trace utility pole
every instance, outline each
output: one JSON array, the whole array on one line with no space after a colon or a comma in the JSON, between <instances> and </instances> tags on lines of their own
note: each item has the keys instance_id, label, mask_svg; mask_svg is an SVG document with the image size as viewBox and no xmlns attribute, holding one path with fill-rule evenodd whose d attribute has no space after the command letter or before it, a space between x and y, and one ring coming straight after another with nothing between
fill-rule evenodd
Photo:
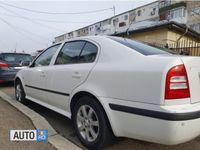
<instances>
[{"instance_id":1,"label":"utility pole","mask_svg":"<svg viewBox=\"0 0 200 150\"><path fill-rule=\"evenodd\" d=\"M115 17L115 5L113 5L113 11Z\"/></svg>"},{"instance_id":2,"label":"utility pole","mask_svg":"<svg viewBox=\"0 0 200 150\"><path fill-rule=\"evenodd\" d=\"M16 42L14 53L18 52L17 51L17 44Z\"/></svg>"}]
</instances>

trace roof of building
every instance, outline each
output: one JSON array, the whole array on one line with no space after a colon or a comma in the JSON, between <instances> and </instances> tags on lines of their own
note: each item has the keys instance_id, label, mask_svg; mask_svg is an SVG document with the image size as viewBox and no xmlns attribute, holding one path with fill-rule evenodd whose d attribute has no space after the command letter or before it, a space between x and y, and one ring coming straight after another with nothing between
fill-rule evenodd
<instances>
[{"instance_id":1,"label":"roof of building","mask_svg":"<svg viewBox=\"0 0 200 150\"><path fill-rule=\"evenodd\" d=\"M134 28L134 25L136 24L131 25L128 32L126 31L128 30L121 31L123 32L112 34L115 35L122 35L122 36L127 34L127 33L129 34L141 32L154 30L154 29L165 28L175 29L176 30L184 33L186 31L187 27L186 25L182 24L172 21L168 22L170 21L160 21L152 23L147 26L138 27ZM200 40L200 33L197 32L190 28L188 28L188 30L187 34L188 34Z\"/></svg>"}]
</instances>

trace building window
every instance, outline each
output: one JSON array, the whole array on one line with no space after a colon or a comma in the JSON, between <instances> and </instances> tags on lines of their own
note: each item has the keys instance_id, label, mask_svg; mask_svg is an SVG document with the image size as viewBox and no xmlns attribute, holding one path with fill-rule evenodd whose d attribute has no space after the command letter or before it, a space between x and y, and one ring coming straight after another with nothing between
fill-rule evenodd
<instances>
[{"instance_id":1,"label":"building window","mask_svg":"<svg viewBox=\"0 0 200 150\"><path fill-rule=\"evenodd\" d=\"M155 15L156 11L156 8L153 8L151 12L151 16Z\"/></svg>"},{"instance_id":2,"label":"building window","mask_svg":"<svg viewBox=\"0 0 200 150\"><path fill-rule=\"evenodd\" d=\"M138 16L141 16L141 10L138 10L137 13Z\"/></svg>"},{"instance_id":3,"label":"building window","mask_svg":"<svg viewBox=\"0 0 200 150\"><path fill-rule=\"evenodd\" d=\"M172 10L170 12L170 19L178 18L181 17L185 17L185 8L180 8Z\"/></svg>"},{"instance_id":4,"label":"building window","mask_svg":"<svg viewBox=\"0 0 200 150\"><path fill-rule=\"evenodd\" d=\"M100 29L101 25L100 24L96 24L98 25L95 25L95 31L97 32L101 32L101 27Z\"/></svg>"},{"instance_id":5,"label":"building window","mask_svg":"<svg viewBox=\"0 0 200 150\"><path fill-rule=\"evenodd\" d=\"M123 27L127 25L126 24L125 22L120 22L119 25L119 27Z\"/></svg>"},{"instance_id":6,"label":"building window","mask_svg":"<svg viewBox=\"0 0 200 150\"><path fill-rule=\"evenodd\" d=\"M128 15L125 15L124 18L124 20L128 20Z\"/></svg>"},{"instance_id":7,"label":"building window","mask_svg":"<svg viewBox=\"0 0 200 150\"><path fill-rule=\"evenodd\" d=\"M159 7L160 8L165 7L171 5L172 1L170 0L162 0L161 2L160 0Z\"/></svg>"},{"instance_id":8,"label":"building window","mask_svg":"<svg viewBox=\"0 0 200 150\"><path fill-rule=\"evenodd\" d=\"M200 23L196 23L198 24L193 24L189 26L195 31L198 32L200 32Z\"/></svg>"},{"instance_id":9,"label":"building window","mask_svg":"<svg viewBox=\"0 0 200 150\"><path fill-rule=\"evenodd\" d=\"M113 25L116 26L117 26L117 25L119 21L119 19L117 18L113 20Z\"/></svg>"},{"instance_id":10,"label":"building window","mask_svg":"<svg viewBox=\"0 0 200 150\"><path fill-rule=\"evenodd\" d=\"M191 14L192 16L196 15L200 15L200 7L198 7L196 8L192 10L191 9Z\"/></svg>"},{"instance_id":11,"label":"building window","mask_svg":"<svg viewBox=\"0 0 200 150\"><path fill-rule=\"evenodd\" d=\"M131 23L135 21L136 16L136 12L134 11L130 13L129 16L129 23Z\"/></svg>"}]
</instances>

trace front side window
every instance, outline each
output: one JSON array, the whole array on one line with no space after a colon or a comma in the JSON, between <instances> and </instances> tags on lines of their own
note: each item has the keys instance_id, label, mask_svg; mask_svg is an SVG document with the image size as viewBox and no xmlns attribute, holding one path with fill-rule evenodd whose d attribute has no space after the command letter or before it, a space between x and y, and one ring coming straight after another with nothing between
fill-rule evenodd
<instances>
[{"instance_id":1,"label":"front side window","mask_svg":"<svg viewBox=\"0 0 200 150\"><path fill-rule=\"evenodd\" d=\"M59 53L55 64L67 64L78 63L78 59L82 49L86 42L82 41L77 41L73 42L69 42L65 43L65 44Z\"/></svg>"},{"instance_id":2,"label":"front side window","mask_svg":"<svg viewBox=\"0 0 200 150\"><path fill-rule=\"evenodd\" d=\"M34 63L34 66L48 66L49 65L52 58L58 48L59 48L60 44L53 46L49 48L36 59Z\"/></svg>"}]
</instances>

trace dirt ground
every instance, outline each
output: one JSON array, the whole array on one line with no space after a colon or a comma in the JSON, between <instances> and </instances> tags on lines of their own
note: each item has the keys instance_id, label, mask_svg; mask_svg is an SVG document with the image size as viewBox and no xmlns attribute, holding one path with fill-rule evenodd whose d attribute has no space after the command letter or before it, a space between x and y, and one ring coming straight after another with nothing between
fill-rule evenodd
<instances>
[{"instance_id":1,"label":"dirt ground","mask_svg":"<svg viewBox=\"0 0 200 150\"><path fill-rule=\"evenodd\" d=\"M0 98L0 150L55 150L55 149L52 145L47 142L13 142L9 141L9 133L10 129L17 129L15 130L22 129L22 130L29 129L34 129L34 127L31 121L23 114L10 105L6 102Z\"/></svg>"}]
</instances>

